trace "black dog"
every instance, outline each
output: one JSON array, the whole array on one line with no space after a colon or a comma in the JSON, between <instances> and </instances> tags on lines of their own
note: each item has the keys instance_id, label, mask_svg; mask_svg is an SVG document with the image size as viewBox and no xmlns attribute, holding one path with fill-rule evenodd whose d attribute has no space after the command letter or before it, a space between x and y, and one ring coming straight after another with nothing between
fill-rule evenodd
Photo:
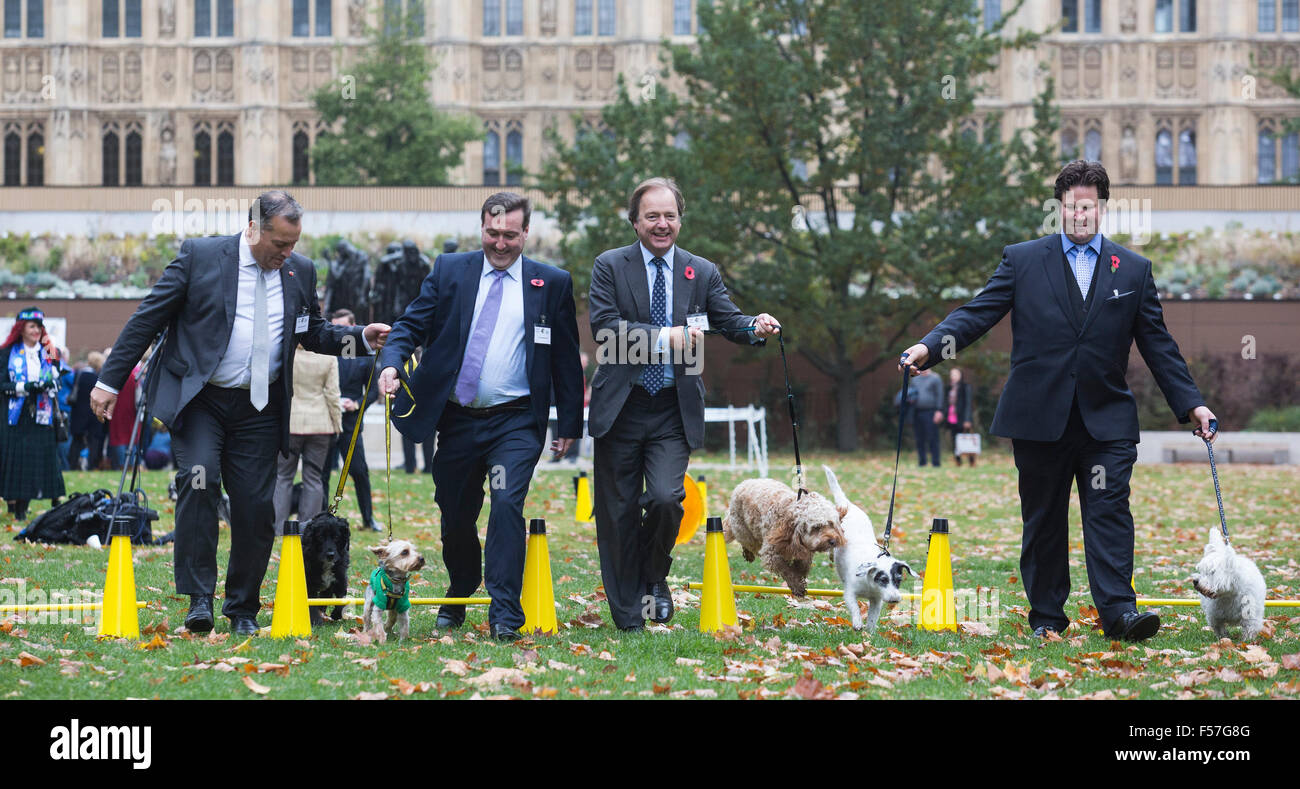
<instances>
[{"instance_id":1,"label":"black dog","mask_svg":"<svg viewBox=\"0 0 1300 789\"><path fill-rule=\"evenodd\" d=\"M350 529L346 520L331 515L326 511L318 514L303 526L302 542L308 597L313 599L324 598L347 598L347 580L350 561ZM316 625L324 623L326 606L310 606L311 624ZM337 621L343 618L343 606L334 606L331 618Z\"/></svg>"}]
</instances>

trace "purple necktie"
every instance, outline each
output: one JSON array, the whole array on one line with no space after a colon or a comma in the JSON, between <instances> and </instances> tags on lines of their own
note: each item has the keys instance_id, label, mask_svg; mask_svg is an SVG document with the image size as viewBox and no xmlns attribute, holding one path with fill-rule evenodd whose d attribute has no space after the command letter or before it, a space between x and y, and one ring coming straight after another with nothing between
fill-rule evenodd
<instances>
[{"instance_id":1,"label":"purple necktie","mask_svg":"<svg viewBox=\"0 0 1300 789\"><path fill-rule=\"evenodd\" d=\"M455 390L457 401L462 405L468 406L476 397L481 371L499 313L502 298L505 270L493 270L495 276L480 312L478 322L467 347Z\"/></svg>"}]
</instances>

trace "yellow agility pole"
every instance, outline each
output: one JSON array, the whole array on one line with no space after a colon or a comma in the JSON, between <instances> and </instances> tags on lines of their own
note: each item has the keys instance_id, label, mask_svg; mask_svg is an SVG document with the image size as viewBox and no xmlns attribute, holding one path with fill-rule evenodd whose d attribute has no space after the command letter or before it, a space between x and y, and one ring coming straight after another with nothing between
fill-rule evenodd
<instances>
[{"instance_id":1,"label":"yellow agility pole","mask_svg":"<svg viewBox=\"0 0 1300 789\"><path fill-rule=\"evenodd\" d=\"M411 605L487 605L491 603L491 598L410 598ZM364 605L364 598L311 598L306 601L309 606Z\"/></svg>"},{"instance_id":2,"label":"yellow agility pole","mask_svg":"<svg viewBox=\"0 0 1300 789\"><path fill-rule=\"evenodd\" d=\"M1145 606L1200 606L1199 598L1148 599L1140 598L1135 603ZM1264 603L1265 607L1300 607L1300 600L1266 600Z\"/></svg>"},{"instance_id":3,"label":"yellow agility pole","mask_svg":"<svg viewBox=\"0 0 1300 789\"><path fill-rule=\"evenodd\" d=\"M45 604L23 605L0 605L0 614L55 611L102 610L102 603L72 603L68 604ZM145 608L147 604L145 601L136 601L137 609Z\"/></svg>"},{"instance_id":4,"label":"yellow agility pole","mask_svg":"<svg viewBox=\"0 0 1300 789\"><path fill-rule=\"evenodd\" d=\"M755 585L733 584L732 589L737 592L791 595L793 594L787 587ZM843 597L843 591L836 589L806 589L806 595L812 597ZM691 582L687 584L687 588L693 590L702 590L705 586L701 583ZM922 595L911 593L902 594L903 599L920 599Z\"/></svg>"}]
</instances>

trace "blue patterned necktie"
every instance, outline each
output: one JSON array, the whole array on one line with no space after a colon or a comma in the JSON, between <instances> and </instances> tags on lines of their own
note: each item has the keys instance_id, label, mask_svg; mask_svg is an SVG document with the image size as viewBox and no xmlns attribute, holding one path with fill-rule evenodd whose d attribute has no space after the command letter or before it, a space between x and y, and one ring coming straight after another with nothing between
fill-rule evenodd
<instances>
[{"instance_id":1,"label":"blue patterned necktie","mask_svg":"<svg viewBox=\"0 0 1300 789\"><path fill-rule=\"evenodd\" d=\"M1074 270L1076 278L1082 297L1086 299L1089 290L1092 277L1092 267L1089 263L1090 256L1085 253L1086 248L1077 246L1071 247L1074 252Z\"/></svg>"},{"instance_id":2,"label":"blue patterned necktie","mask_svg":"<svg viewBox=\"0 0 1300 789\"><path fill-rule=\"evenodd\" d=\"M666 310L666 287L664 273L665 261L659 257L654 257L651 262L656 266L656 274L651 301L651 323L662 327L668 325ZM664 364L649 364L643 370L641 377L641 385L652 395L657 394L665 385Z\"/></svg>"},{"instance_id":3,"label":"blue patterned necktie","mask_svg":"<svg viewBox=\"0 0 1300 789\"><path fill-rule=\"evenodd\" d=\"M485 300L480 310L477 324L467 346L462 366L458 378L455 392L457 400L462 406L467 406L476 398L481 372L499 314L502 299L505 270L493 270L494 277Z\"/></svg>"}]
</instances>

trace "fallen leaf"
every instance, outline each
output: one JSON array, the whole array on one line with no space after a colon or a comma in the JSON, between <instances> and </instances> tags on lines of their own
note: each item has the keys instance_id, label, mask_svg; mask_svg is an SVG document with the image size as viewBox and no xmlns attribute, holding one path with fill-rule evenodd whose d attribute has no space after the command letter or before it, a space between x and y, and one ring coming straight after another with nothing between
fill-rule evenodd
<instances>
[{"instance_id":1,"label":"fallen leaf","mask_svg":"<svg viewBox=\"0 0 1300 789\"><path fill-rule=\"evenodd\" d=\"M388 699L388 694L381 692L364 692L364 691L350 698L353 700L384 700Z\"/></svg>"},{"instance_id":2,"label":"fallen leaf","mask_svg":"<svg viewBox=\"0 0 1300 789\"><path fill-rule=\"evenodd\" d=\"M527 682L526 674L519 668L493 667L478 676L465 678L465 682L482 688L494 687L506 684L522 684Z\"/></svg>"},{"instance_id":3,"label":"fallen leaf","mask_svg":"<svg viewBox=\"0 0 1300 789\"><path fill-rule=\"evenodd\" d=\"M444 667L441 673L450 673L462 677L467 676L468 672L468 666L464 661L453 659L443 659Z\"/></svg>"},{"instance_id":4,"label":"fallen leaf","mask_svg":"<svg viewBox=\"0 0 1300 789\"><path fill-rule=\"evenodd\" d=\"M240 644L230 649L229 651L236 654L250 651L251 647L252 637L249 637Z\"/></svg>"},{"instance_id":5,"label":"fallen leaf","mask_svg":"<svg viewBox=\"0 0 1300 789\"><path fill-rule=\"evenodd\" d=\"M960 629L969 635L978 636L993 636L994 632L988 625L982 622L974 621L963 621L959 623Z\"/></svg>"},{"instance_id":6,"label":"fallen leaf","mask_svg":"<svg viewBox=\"0 0 1300 789\"><path fill-rule=\"evenodd\" d=\"M1300 670L1300 653L1294 653L1296 654L1282 655L1280 659L1282 667L1291 670Z\"/></svg>"},{"instance_id":7,"label":"fallen leaf","mask_svg":"<svg viewBox=\"0 0 1300 789\"><path fill-rule=\"evenodd\" d=\"M146 643L138 644L139 648L145 650L151 650L164 649L170 646L170 642L161 635L163 634L159 633L154 635L153 639Z\"/></svg>"},{"instance_id":8,"label":"fallen leaf","mask_svg":"<svg viewBox=\"0 0 1300 789\"><path fill-rule=\"evenodd\" d=\"M262 685L253 680L248 674L242 677L243 683L253 692L260 695L265 695L270 692L270 688Z\"/></svg>"},{"instance_id":9,"label":"fallen leaf","mask_svg":"<svg viewBox=\"0 0 1300 789\"><path fill-rule=\"evenodd\" d=\"M41 666L46 665L45 661L23 650L18 658L13 661L15 665L20 667Z\"/></svg>"},{"instance_id":10,"label":"fallen leaf","mask_svg":"<svg viewBox=\"0 0 1300 789\"><path fill-rule=\"evenodd\" d=\"M824 686L822 682L816 679L809 674L806 674L796 682L792 691L798 696L804 699L832 699L836 696L832 690Z\"/></svg>"}]
</instances>

